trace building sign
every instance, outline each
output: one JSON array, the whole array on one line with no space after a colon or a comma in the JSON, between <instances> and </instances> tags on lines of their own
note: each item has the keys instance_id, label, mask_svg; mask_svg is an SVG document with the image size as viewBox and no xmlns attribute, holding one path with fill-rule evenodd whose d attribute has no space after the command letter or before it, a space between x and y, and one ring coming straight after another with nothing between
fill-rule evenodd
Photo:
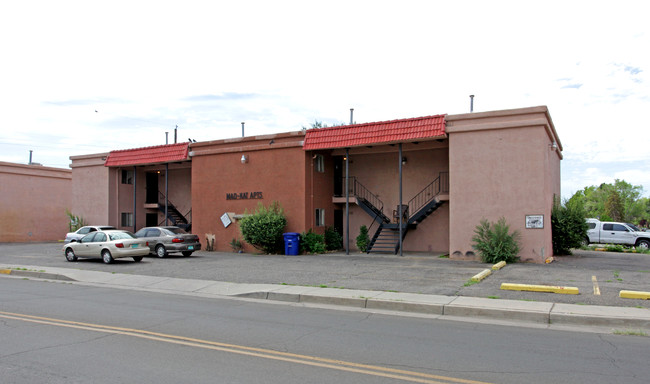
<instances>
[{"instance_id":1,"label":"building sign","mask_svg":"<svg viewBox=\"0 0 650 384\"><path fill-rule=\"evenodd\" d=\"M542 215L526 215L526 228L535 228L533 229L540 228L540 229L545 227L544 226L543 220L544 216Z\"/></svg>"},{"instance_id":2,"label":"building sign","mask_svg":"<svg viewBox=\"0 0 650 384\"><path fill-rule=\"evenodd\" d=\"M237 193L226 193L226 200L237 200L258 199L263 199L263 195L262 192L241 192Z\"/></svg>"}]
</instances>

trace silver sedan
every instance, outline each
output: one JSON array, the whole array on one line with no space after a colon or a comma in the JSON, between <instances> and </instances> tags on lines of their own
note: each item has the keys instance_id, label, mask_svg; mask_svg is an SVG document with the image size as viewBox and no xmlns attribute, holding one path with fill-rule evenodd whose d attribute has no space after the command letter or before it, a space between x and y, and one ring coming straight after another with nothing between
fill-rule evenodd
<instances>
[{"instance_id":1,"label":"silver sedan","mask_svg":"<svg viewBox=\"0 0 650 384\"><path fill-rule=\"evenodd\" d=\"M118 258L132 257L135 262L140 262L149 252L147 241L136 238L132 233L122 230L100 230L88 234L76 242L71 242L63 246L63 251L68 262L75 262L79 257L90 258L101 258L105 264L109 264Z\"/></svg>"},{"instance_id":2,"label":"silver sedan","mask_svg":"<svg viewBox=\"0 0 650 384\"><path fill-rule=\"evenodd\" d=\"M184 256L190 256L193 252L201 249L201 245L198 236L193 234L189 234L179 227L173 226L162 226L160 227L146 227L141 229L135 233L136 237L146 240L149 244L150 251L161 258L165 257L170 253L175 253L180 252Z\"/></svg>"}]
</instances>

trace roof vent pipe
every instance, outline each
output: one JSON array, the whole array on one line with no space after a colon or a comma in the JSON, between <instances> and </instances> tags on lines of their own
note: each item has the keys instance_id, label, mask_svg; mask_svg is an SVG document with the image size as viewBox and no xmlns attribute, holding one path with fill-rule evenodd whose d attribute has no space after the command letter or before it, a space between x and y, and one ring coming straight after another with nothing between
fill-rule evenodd
<instances>
[{"instance_id":1,"label":"roof vent pipe","mask_svg":"<svg viewBox=\"0 0 650 384\"><path fill-rule=\"evenodd\" d=\"M178 125L176 125L174 131L174 142L176 145L177 141L177 133Z\"/></svg>"},{"instance_id":2,"label":"roof vent pipe","mask_svg":"<svg viewBox=\"0 0 650 384\"><path fill-rule=\"evenodd\" d=\"M242 137L244 137L244 128L245 122L241 122L242 128Z\"/></svg>"},{"instance_id":3,"label":"roof vent pipe","mask_svg":"<svg viewBox=\"0 0 650 384\"><path fill-rule=\"evenodd\" d=\"M27 164L31 165L32 163L32 156L33 150L29 150L29 163Z\"/></svg>"},{"instance_id":4,"label":"roof vent pipe","mask_svg":"<svg viewBox=\"0 0 650 384\"><path fill-rule=\"evenodd\" d=\"M474 99L474 95L470 95L470 112L473 112Z\"/></svg>"},{"instance_id":5,"label":"roof vent pipe","mask_svg":"<svg viewBox=\"0 0 650 384\"><path fill-rule=\"evenodd\" d=\"M354 124L353 123L353 114L354 108L350 108L350 125Z\"/></svg>"}]
</instances>

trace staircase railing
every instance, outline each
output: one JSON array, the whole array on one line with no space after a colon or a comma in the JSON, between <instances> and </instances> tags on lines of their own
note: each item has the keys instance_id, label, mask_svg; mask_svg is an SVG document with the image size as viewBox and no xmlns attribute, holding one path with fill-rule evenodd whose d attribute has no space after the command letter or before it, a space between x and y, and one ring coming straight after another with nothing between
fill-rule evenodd
<instances>
[{"instance_id":1,"label":"staircase railing","mask_svg":"<svg viewBox=\"0 0 650 384\"><path fill-rule=\"evenodd\" d=\"M408 203L408 211L411 216L415 214L442 192L449 192L449 172L441 172L438 177L412 198Z\"/></svg>"},{"instance_id":2,"label":"staircase railing","mask_svg":"<svg viewBox=\"0 0 650 384\"><path fill-rule=\"evenodd\" d=\"M369 191L366 187L357 180L355 176L351 176L353 177L349 177L350 182L349 187L350 195L366 200L369 203L383 213L384 203L380 200L378 196ZM343 185L345 185L345 178L343 178Z\"/></svg>"},{"instance_id":3,"label":"staircase railing","mask_svg":"<svg viewBox=\"0 0 650 384\"><path fill-rule=\"evenodd\" d=\"M165 201L167 202L167 206L168 210L167 215L159 225L163 225L166 221L168 219L172 220L173 224L177 226L180 225L184 225L191 226L191 208L187 214L183 215L176 207L166 196L162 191L159 191L159 196L161 203L159 203L159 210L164 213L165 205ZM179 216L186 222L184 223L176 223L173 217L173 211L176 211Z\"/></svg>"}]
</instances>

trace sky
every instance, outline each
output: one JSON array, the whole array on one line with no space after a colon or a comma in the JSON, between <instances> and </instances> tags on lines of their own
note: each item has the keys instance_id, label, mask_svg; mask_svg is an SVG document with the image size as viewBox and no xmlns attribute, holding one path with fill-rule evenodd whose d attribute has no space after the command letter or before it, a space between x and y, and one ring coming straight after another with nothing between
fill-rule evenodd
<instances>
[{"instance_id":1,"label":"sky","mask_svg":"<svg viewBox=\"0 0 650 384\"><path fill-rule=\"evenodd\" d=\"M348 123L352 107L356 123L469 112L470 94L474 94L474 112L547 105L563 147L562 194L564 199L585 187L621 179L644 188L643 196L650 196L650 153L648 149L650 125L650 2L646 1L311 1L164 1L65 1L5 1L0 4L0 161L25 164L31 160L46 166L68 168L72 156L172 143L176 126L178 141L204 141L241 137L241 122L245 122L245 136L295 131L319 121L329 125Z\"/></svg>"}]
</instances>

